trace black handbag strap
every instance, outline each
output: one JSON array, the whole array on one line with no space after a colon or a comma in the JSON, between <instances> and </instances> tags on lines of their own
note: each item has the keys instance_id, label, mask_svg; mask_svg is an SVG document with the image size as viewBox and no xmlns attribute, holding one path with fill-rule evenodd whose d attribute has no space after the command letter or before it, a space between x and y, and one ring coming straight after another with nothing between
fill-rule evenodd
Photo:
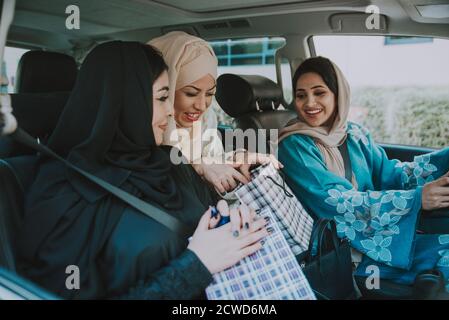
<instances>
[{"instance_id":1,"label":"black handbag strap","mask_svg":"<svg viewBox=\"0 0 449 320\"><path fill-rule=\"evenodd\" d=\"M305 259L306 263L308 263L312 261L314 257L312 254L313 250L314 244L317 243L317 255L321 252L320 248L322 244L321 242L322 238L322 235L326 229L331 220L329 219L321 218L316 221L316 222L311 235L309 242L309 247L307 253L307 255Z\"/></svg>"},{"instance_id":2,"label":"black handbag strap","mask_svg":"<svg viewBox=\"0 0 449 320\"><path fill-rule=\"evenodd\" d=\"M349 155L347 144L347 140L345 140L338 148L342 156L344 163L345 173L345 177L348 181L352 183L352 167Z\"/></svg>"},{"instance_id":3,"label":"black handbag strap","mask_svg":"<svg viewBox=\"0 0 449 320\"><path fill-rule=\"evenodd\" d=\"M338 246L339 248L339 241L337 235L336 225L334 221L332 220L328 220L326 224L322 229L320 234L318 235L319 237L318 244L319 242L318 253L318 257L322 257L322 253L324 245L324 241L326 233L327 228L329 227L329 231L331 232L332 243L334 247L336 255L338 260L340 260Z\"/></svg>"},{"instance_id":4,"label":"black handbag strap","mask_svg":"<svg viewBox=\"0 0 449 320\"><path fill-rule=\"evenodd\" d=\"M335 222L331 219L322 218L317 221L315 226L312 232L311 237L309 243L308 253L306 258L306 262L310 262L316 257L312 254L314 243L317 243L317 249L316 256L318 259L321 257L324 244L324 239L326 231L327 230L331 231L332 239L332 244L334 245L334 249L338 249L339 241L337 235L336 226Z\"/></svg>"},{"instance_id":5,"label":"black handbag strap","mask_svg":"<svg viewBox=\"0 0 449 320\"><path fill-rule=\"evenodd\" d=\"M327 224L329 220L327 219L321 218L316 221L310 237L309 244L308 252L312 252L313 246L315 241L318 241L320 232Z\"/></svg>"},{"instance_id":6,"label":"black handbag strap","mask_svg":"<svg viewBox=\"0 0 449 320\"><path fill-rule=\"evenodd\" d=\"M64 163L68 167L107 191L144 214L165 226L170 230L185 238L189 237L191 233L187 227L179 220L153 205L146 202L94 175L91 174L71 163L58 155L46 146L38 142L22 129L18 128L11 136L15 140L28 146L50 157L58 160Z\"/></svg>"}]
</instances>

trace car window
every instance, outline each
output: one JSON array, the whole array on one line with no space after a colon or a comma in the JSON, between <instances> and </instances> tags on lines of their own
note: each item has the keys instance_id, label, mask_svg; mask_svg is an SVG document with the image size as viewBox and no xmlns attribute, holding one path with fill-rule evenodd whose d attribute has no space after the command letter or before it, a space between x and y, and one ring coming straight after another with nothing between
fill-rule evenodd
<instances>
[{"instance_id":1,"label":"car window","mask_svg":"<svg viewBox=\"0 0 449 320\"><path fill-rule=\"evenodd\" d=\"M16 78L16 74L19 61L23 54L29 50L19 48L11 47L5 47L4 58L2 69L1 86L1 93L14 93L14 87Z\"/></svg>"},{"instance_id":2,"label":"car window","mask_svg":"<svg viewBox=\"0 0 449 320\"><path fill-rule=\"evenodd\" d=\"M227 73L250 75L260 75L277 82L276 73L276 69L274 61L276 50L285 44L285 39L278 37L265 37L261 38L252 38L235 40L231 39L212 41L210 43L218 59L218 76L222 74ZM284 95L291 95L291 85L289 89L291 81L289 77L290 68L288 62L283 60L281 64L283 83L286 87ZM219 125L232 126L232 119L221 109L216 102L212 106L217 113Z\"/></svg>"},{"instance_id":3,"label":"car window","mask_svg":"<svg viewBox=\"0 0 449 320\"><path fill-rule=\"evenodd\" d=\"M352 92L351 99L350 119L367 127L377 142L439 148L447 145L449 138L449 40L433 38L390 36L315 36L312 38L316 54L330 58L340 67L350 83Z\"/></svg>"}]
</instances>

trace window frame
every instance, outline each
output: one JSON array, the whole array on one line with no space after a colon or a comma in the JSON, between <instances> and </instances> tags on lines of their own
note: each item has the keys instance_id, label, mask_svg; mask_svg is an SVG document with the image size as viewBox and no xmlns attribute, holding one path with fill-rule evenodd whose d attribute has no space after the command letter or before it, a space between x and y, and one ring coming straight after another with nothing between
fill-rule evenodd
<instances>
[{"instance_id":1,"label":"window frame","mask_svg":"<svg viewBox=\"0 0 449 320\"><path fill-rule=\"evenodd\" d=\"M273 65L275 73L275 82L280 86L282 93L282 97L283 103L286 109L290 106L286 101L284 93L284 85L283 80L279 78L282 72L281 67L282 61L278 61L278 51L287 45L287 40L285 37L277 35L278 36L272 36L262 35L264 36L240 37L231 37L224 39L208 39L206 40L213 49L213 42L222 44L235 41L245 43L245 41L250 40L267 39L268 41L263 42L263 47L269 47L271 39L279 40L281 42L281 46L275 49L270 49L272 56L267 56L261 61L265 63L258 64L229 65L218 65L218 68L223 67L239 67L243 68L247 66L255 67L256 66L268 66ZM217 60L224 59L229 59L229 57L222 55L217 55ZM219 123L219 126L228 129L226 124ZM272 57L274 63L267 63L265 62ZM228 55L230 54L230 50L231 46L228 45ZM263 74L257 73L253 74L264 76ZM290 66L292 64L288 60ZM280 57L283 58L289 59L286 57Z\"/></svg>"}]
</instances>

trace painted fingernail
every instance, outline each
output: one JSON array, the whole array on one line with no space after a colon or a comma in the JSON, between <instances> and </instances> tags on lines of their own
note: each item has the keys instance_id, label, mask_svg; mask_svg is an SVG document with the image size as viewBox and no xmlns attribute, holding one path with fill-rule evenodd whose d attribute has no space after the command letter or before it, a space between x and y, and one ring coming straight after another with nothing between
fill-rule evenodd
<instances>
[{"instance_id":1,"label":"painted fingernail","mask_svg":"<svg viewBox=\"0 0 449 320\"><path fill-rule=\"evenodd\" d=\"M269 234L270 232L270 234L275 230L271 227L268 227L267 230Z\"/></svg>"},{"instance_id":2,"label":"painted fingernail","mask_svg":"<svg viewBox=\"0 0 449 320\"><path fill-rule=\"evenodd\" d=\"M247 221L244 226L247 231L249 228L249 224Z\"/></svg>"},{"instance_id":3,"label":"painted fingernail","mask_svg":"<svg viewBox=\"0 0 449 320\"><path fill-rule=\"evenodd\" d=\"M260 242L262 246L265 244L265 240L261 240Z\"/></svg>"},{"instance_id":4,"label":"painted fingernail","mask_svg":"<svg viewBox=\"0 0 449 320\"><path fill-rule=\"evenodd\" d=\"M211 217L215 217L217 216L219 212L217 208L214 206L212 206L211 209Z\"/></svg>"},{"instance_id":5,"label":"painted fingernail","mask_svg":"<svg viewBox=\"0 0 449 320\"><path fill-rule=\"evenodd\" d=\"M239 235L239 231L235 230L233 233L234 238L235 237L238 237Z\"/></svg>"}]
</instances>

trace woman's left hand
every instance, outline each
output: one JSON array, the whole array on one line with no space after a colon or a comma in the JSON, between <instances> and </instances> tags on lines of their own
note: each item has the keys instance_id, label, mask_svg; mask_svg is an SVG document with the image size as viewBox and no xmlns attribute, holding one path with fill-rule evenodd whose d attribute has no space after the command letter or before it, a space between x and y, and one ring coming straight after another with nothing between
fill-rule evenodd
<instances>
[{"instance_id":1,"label":"woman's left hand","mask_svg":"<svg viewBox=\"0 0 449 320\"><path fill-rule=\"evenodd\" d=\"M231 230L234 236L236 237L247 234L252 227L254 222L257 217L255 210L242 203L238 206L232 206L231 208L225 200L219 200L216 206L219 213L215 219L211 219L209 227L211 229L215 228L220 220L220 216L229 216L231 225L232 226Z\"/></svg>"},{"instance_id":2,"label":"woman's left hand","mask_svg":"<svg viewBox=\"0 0 449 320\"><path fill-rule=\"evenodd\" d=\"M283 168L283 165L277 160L275 156L271 154L267 154L255 153L244 151L246 152L239 152L235 155L233 167L237 170L241 172L248 180L251 180L250 174L250 170L251 166L256 165L261 165L269 163L272 163L277 170Z\"/></svg>"}]
</instances>

